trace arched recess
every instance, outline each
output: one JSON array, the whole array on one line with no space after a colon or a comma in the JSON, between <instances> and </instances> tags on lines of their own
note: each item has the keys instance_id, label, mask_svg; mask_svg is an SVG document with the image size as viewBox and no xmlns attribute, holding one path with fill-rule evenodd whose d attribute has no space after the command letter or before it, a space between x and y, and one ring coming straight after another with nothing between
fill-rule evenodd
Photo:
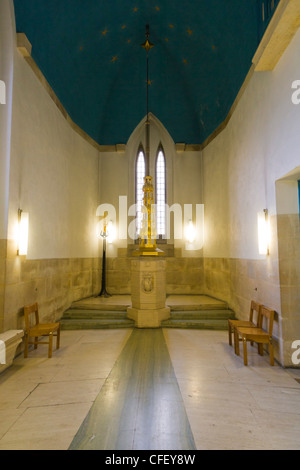
<instances>
[{"instance_id":1,"label":"arched recess","mask_svg":"<svg viewBox=\"0 0 300 470\"><path fill-rule=\"evenodd\" d=\"M281 302L281 309L280 348L282 356L280 359L282 364L287 367L300 367L299 358L300 356L295 349L296 361L293 358L293 342L300 340L300 306L299 302L300 282L300 252L299 248L300 244L300 218L299 195L300 167L297 167L292 171L276 181L277 232L278 242L278 256Z\"/></svg>"},{"instance_id":2,"label":"arched recess","mask_svg":"<svg viewBox=\"0 0 300 470\"><path fill-rule=\"evenodd\" d=\"M173 140L163 124L151 113L149 113L150 131L150 161L149 166L150 170L150 174L153 178L154 186L155 191L155 180L156 168L155 168L158 150L161 146L163 148L164 152L166 167L166 186L167 190L166 197L166 202L170 207L173 203L174 195L173 186L173 164L175 156L175 145ZM134 205L136 199L135 195L136 187L135 174L137 153L140 148L145 148L146 144L145 125L145 117L138 125L131 135L126 146L126 156L128 163L128 207ZM166 241L167 244L173 245L174 241L173 228L170 232L170 236ZM133 244L135 240L128 239L128 244ZM129 223L134 219L134 215L129 218Z\"/></svg>"}]
</instances>

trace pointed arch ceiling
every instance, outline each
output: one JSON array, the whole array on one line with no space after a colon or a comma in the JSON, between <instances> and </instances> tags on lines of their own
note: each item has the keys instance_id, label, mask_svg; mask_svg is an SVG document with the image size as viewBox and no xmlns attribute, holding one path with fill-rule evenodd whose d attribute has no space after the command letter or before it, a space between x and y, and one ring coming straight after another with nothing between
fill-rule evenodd
<instances>
[{"instance_id":1,"label":"pointed arch ceiling","mask_svg":"<svg viewBox=\"0 0 300 470\"><path fill-rule=\"evenodd\" d=\"M88 0L14 0L17 32L25 33L32 45L32 56L73 121L100 145L112 145L126 142L137 125L146 114L146 51L140 46L145 40L145 25L150 25L150 41L156 46L149 51L149 110L163 123L175 142L183 142L189 144L200 144L224 121L251 66L252 58L258 45L259 26L257 0Z\"/></svg>"}]
</instances>

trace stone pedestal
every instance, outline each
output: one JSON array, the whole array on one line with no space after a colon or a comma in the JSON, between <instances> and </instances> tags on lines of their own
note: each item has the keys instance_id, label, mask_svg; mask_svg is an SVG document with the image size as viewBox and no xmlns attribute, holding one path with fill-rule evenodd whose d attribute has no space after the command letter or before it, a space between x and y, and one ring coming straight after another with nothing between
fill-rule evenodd
<instances>
[{"instance_id":1,"label":"stone pedestal","mask_svg":"<svg viewBox=\"0 0 300 470\"><path fill-rule=\"evenodd\" d=\"M140 257L131 261L131 289L132 307L127 309L127 314L129 318L135 320L136 327L141 328L159 328L162 320L170 318L170 308L166 307L166 261L163 259Z\"/></svg>"}]
</instances>

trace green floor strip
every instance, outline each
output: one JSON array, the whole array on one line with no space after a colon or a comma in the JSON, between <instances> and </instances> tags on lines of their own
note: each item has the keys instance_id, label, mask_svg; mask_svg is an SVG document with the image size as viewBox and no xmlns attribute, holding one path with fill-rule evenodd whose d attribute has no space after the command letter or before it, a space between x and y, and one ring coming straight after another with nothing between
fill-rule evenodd
<instances>
[{"instance_id":1,"label":"green floor strip","mask_svg":"<svg viewBox=\"0 0 300 470\"><path fill-rule=\"evenodd\" d=\"M195 450L196 448L180 391L163 334L162 329L134 329L95 401L68 449L73 450Z\"/></svg>"}]
</instances>

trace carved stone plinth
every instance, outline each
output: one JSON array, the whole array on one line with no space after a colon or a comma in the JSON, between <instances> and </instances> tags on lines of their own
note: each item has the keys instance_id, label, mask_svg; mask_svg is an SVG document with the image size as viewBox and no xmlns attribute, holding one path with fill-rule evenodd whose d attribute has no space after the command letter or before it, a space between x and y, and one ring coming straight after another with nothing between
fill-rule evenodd
<instances>
[{"instance_id":1,"label":"carved stone plinth","mask_svg":"<svg viewBox=\"0 0 300 470\"><path fill-rule=\"evenodd\" d=\"M136 327L141 328L156 328L160 327L161 321L170 318L170 308L166 307L166 263L164 259L146 258L141 257L131 261L131 287L132 307L127 309L127 314L129 318L135 320Z\"/></svg>"}]
</instances>

